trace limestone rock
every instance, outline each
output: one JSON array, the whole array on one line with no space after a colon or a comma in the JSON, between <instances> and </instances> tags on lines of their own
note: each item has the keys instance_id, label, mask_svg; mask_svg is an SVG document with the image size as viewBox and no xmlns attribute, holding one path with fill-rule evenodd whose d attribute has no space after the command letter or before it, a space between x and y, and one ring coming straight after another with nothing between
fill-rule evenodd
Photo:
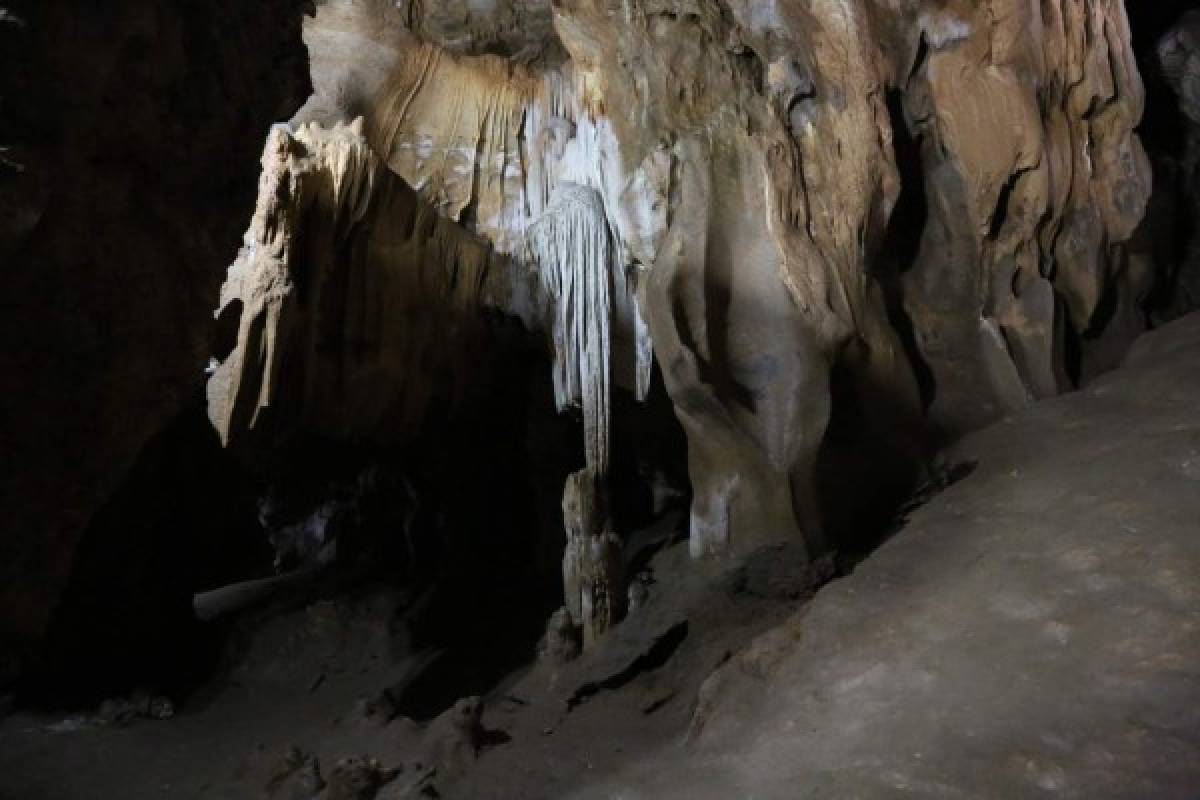
<instances>
[{"instance_id":1,"label":"limestone rock","mask_svg":"<svg viewBox=\"0 0 1200 800\"><path fill-rule=\"evenodd\" d=\"M476 758L480 749L483 730L481 722L483 710L482 701L477 697L462 698L451 708L431 723L428 735L428 741L434 763L440 773L460 771Z\"/></svg>"},{"instance_id":2,"label":"limestone rock","mask_svg":"<svg viewBox=\"0 0 1200 800\"><path fill-rule=\"evenodd\" d=\"M327 0L307 27L317 93L295 122L319 118L328 134L302 127L293 139L316 156L270 156L252 240L279 260L290 238L326 248L324 274L373 276L380 268L380 237L465 241L474 282L496 290L433 292L400 282L369 319L421 297L423 309L456 308L457 332L467 330L472 310L488 302L545 331L554 348L557 402L582 407L598 519L591 534L607 536L605 486L610 392L617 386L645 394L654 358L688 439L692 554L718 557L804 536L811 556L823 550L824 523L813 475L834 405L830 374L845 375L851 400L873 432L918 465L936 434L957 435L1038 398L1072 388L1091 350L1119 351L1140 326L1138 304L1154 275L1124 249L1144 211L1151 176L1135 130L1144 103L1124 8L1117 0L1043 4L848 0L810 4L639 0L468 4ZM430 389L406 364L418 350L453 374L463 338L428 339L391 321L398 352L364 370L362 354L328 345L307 356L303 382L234 380L244 411L215 395L218 425L241 427L271 406L323 431L372 438L414 426ZM252 355L249 373L279 370L278 337L255 332L307 325L283 298L251 307L238 351L213 379L217 388ZM240 273L255 274L263 292L290 298L296 278L249 250L232 269L227 296L257 303ZM392 205L402 178L437 217L436 232L414 233ZM308 200L279 177L290 170L338 176L307 182L328 199L325 216L300 210ZM357 312L325 317L316 329L343 338L367 324ZM587 546L568 544L567 575L583 575ZM446 274L449 262L439 253L405 274ZM353 268L329 261L328 242L359 254ZM349 428L313 410L353 409ZM362 136L344 127L361 113Z\"/></svg>"},{"instance_id":3,"label":"limestone rock","mask_svg":"<svg viewBox=\"0 0 1200 800\"><path fill-rule=\"evenodd\" d=\"M1134 64L1126 15L1120 3L1045 3L1040 8L1007 2L1002 13L993 6L953 3L919 16L909 63L899 64L905 123L919 136L928 215L916 263L905 277L906 302L922 353L936 381L933 417L952 433L976 427L1029 401L1072 388L1063 357L1065 338L1096 332L1108 322L1100 303L1105 294L1126 297L1144 293L1146 276L1124 268L1122 247L1142 217L1150 188L1149 164L1134 129L1143 114L1143 86ZM939 28L956 32L950 39L930 33Z\"/></svg>"},{"instance_id":4,"label":"limestone rock","mask_svg":"<svg viewBox=\"0 0 1200 800\"><path fill-rule=\"evenodd\" d=\"M557 58L561 56L554 31L550 0L494 0L482 3L465 0L398 0L396 5L410 30L452 52L477 55L489 53L509 57L521 63L548 57Z\"/></svg>"},{"instance_id":5,"label":"limestone rock","mask_svg":"<svg viewBox=\"0 0 1200 800\"><path fill-rule=\"evenodd\" d=\"M360 122L327 130L312 122L293 133L285 126L276 126L266 144L258 205L243 247L222 289L220 313L230 312L240 321L237 345L209 378L209 415L226 443L257 427L266 414L272 417L272 433L298 426L351 440L397 440L411 433L438 392L453 398L455 380L464 378L471 337L479 335L479 311L485 283L494 271L488 246L434 212L386 168L366 143Z\"/></svg>"}]
</instances>

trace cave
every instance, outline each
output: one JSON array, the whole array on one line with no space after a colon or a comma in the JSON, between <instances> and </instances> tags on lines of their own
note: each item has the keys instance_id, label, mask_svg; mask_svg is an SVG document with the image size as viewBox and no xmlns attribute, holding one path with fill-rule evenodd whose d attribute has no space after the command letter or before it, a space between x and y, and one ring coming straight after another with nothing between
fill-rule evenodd
<instances>
[{"instance_id":1,"label":"cave","mask_svg":"<svg viewBox=\"0 0 1200 800\"><path fill-rule=\"evenodd\" d=\"M1187 0L258 0L0 1L0 370L7 383L0 402L0 800L547 798L1197 797L1200 792L1200 12Z\"/></svg>"}]
</instances>

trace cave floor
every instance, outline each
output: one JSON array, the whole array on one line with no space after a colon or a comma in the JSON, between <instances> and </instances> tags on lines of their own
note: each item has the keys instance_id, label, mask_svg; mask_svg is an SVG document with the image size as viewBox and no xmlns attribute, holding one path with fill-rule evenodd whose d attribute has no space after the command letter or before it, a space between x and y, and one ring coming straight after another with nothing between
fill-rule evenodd
<instances>
[{"instance_id":1,"label":"cave floor","mask_svg":"<svg viewBox=\"0 0 1200 800\"><path fill-rule=\"evenodd\" d=\"M1181 798L1200 797L1200 316L1192 316L1141 339L1125 366L1072 395L1040 403L960 442L947 456L950 463L975 465L968 476L910 513L906 526L848 575L825 586L809 601L802 577L788 571L785 548L739 570L689 565L684 545L669 545L656 556L648 603L593 653L559 668L545 663L509 677L485 701L483 750L465 754L447 715L427 725L373 722L355 702L413 670L412 660L386 658L370 603L298 611L268 624L238 672L169 720L110 729L14 714L0 724L0 796L8 800L170 797L264 797L265 776L289 744L318 755L326 778L342 756L368 755L405 769L378 797L579 798L787 798L982 797Z\"/></svg>"},{"instance_id":2,"label":"cave floor","mask_svg":"<svg viewBox=\"0 0 1200 800\"><path fill-rule=\"evenodd\" d=\"M702 708L703 731L689 748L674 742L572 792L576 798L752 798L975 797L1194 798L1200 796L1200 316L1194 315L1141 339L1123 368L1101 378L1082 392L1046 401L965 440L949 455L955 462L976 462L973 473L912 514L908 525L846 578L824 588L809 606L750 648L751 655L714 688L713 701Z\"/></svg>"}]
</instances>

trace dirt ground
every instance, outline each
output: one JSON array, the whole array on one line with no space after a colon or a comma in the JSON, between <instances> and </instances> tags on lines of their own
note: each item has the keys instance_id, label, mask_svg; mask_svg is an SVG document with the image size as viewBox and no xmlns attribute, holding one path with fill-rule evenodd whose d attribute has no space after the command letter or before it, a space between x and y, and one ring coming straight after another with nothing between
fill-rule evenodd
<instances>
[{"instance_id":1,"label":"dirt ground","mask_svg":"<svg viewBox=\"0 0 1200 800\"><path fill-rule=\"evenodd\" d=\"M90 719L11 714L0 723L0 799L19 800L306 797L621 798L841 798L938 797L1194 798L1200 796L1200 316L1191 316L1142 339L1124 366L1076 394L1041 403L959 443L945 458L970 474L910 513L907 524L851 573L817 590L786 548L761 552L746 565L692 564L680 539L680 517L667 517L643 538L664 543L652 562L647 601L594 652L568 664L537 663L509 677L479 703L464 701L430 722L398 716L389 704L437 654L397 652L387 624L397 598L370 590L263 620L229 672L167 721L140 719L116 728Z\"/></svg>"}]
</instances>

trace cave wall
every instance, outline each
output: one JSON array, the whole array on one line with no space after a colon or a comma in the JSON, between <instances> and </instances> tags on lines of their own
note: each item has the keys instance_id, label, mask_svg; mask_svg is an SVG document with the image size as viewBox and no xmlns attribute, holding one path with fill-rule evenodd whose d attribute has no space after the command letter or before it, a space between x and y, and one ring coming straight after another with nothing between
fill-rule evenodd
<instances>
[{"instance_id":1,"label":"cave wall","mask_svg":"<svg viewBox=\"0 0 1200 800\"><path fill-rule=\"evenodd\" d=\"M132 0L108 9L55 2L7 3L0 17L5 85L0 93L0 258L7 306L0 365L15 387L2 401L6 534L0 544L0 632L16 646L39 637L70 570L74 541L153 435L188 401L211 354L224 360L211 387L214 415L227 439L248 435L256 418L360 441L411 437L429 411L471 380L480 309L500 309L545 334L562 375L558 404L565 407L596 397L588 439L595 440L605 393L648 391L650 347L689 443L693 552L716 556L803 534L818 553L827 516L813 476L830 419L852 404L864 438L886 440L899 459L919 464L934 441L983 424L1036 398L1066 390L1116 359L1145 323L1144 304L1161 286L1154 232L1128 247L1151 190L1150 167L1135 132L1145 102L1124 3L1117 0L1070 2L702 2L698 0L411 2L323 0L307 18L301 2L155 4ZM212 316L222 275L254 206L254 177L265 131L291 115L290 126L270 134L301 162L334 140L337 153L281 170L297 183L263 181L250 241L304 252L290 329L273 299L231 272L223 301L242 338L220 343ZM615 253L610 292L572 295L548 278L559 262L530 235L566 187L589 190L604 212L586 225L593 252ZM563 332L589 315L605 317L611 350L594 363ZM1194 157L1169 156L1180 198L1193 197ZM281 382L258 344L267 340L294 354ZM1174 265L1170 298L1185 297L1189 270ZM1175 199L1167 204L1185 229L1195 207ZM1188 81L1164 82L1187 101ZM394 270L379 295L378 270ZM314 264L327 272L304 286Z\"/></svg>"},{"instance_id":2,"label":"cave wall","mask_svg":"<svg viewBox=\"0 0 1200 800\"><path fill-rule=\"evenodd\" d=\"M1130 314L1153 280L1153 274L1132 268L1126 245L1143 215L1151 186L1149 163L1134 129L1143 115L1144 91L1134 62L1127 19L1121 3L993 4L941 14L936 28L927 28L905 91L906 117L920 134L930 213L915 266L906 277L907 301L922 351L933 370L937 388L932 411L954 434L970 429L1028 401L1072 389L1078 377L1064 355L1068 340L1112 326L1127 344L1137 332L1122 328L1103 305L1106 297L1118 298Z\"/></svg>"},{"instance_id":3,"label":"cave wall","mask_svg":"<svg viewBox=\"0 0 1200 800\"><path fill-rule=\"evenodd\" d=\"M6 511L0 543L0 649L7 655L0 680L9 676L16 657L41 635L71 571L75 543L91 518L125 476L145 443L183 409L203 384L205 364L213 349L212 301L254 200L254 183L264 130L302 103L309 86L301 31L304 3L291 0L157 3L147 0L101 3L4 2L0 17L0 271L6 310L0 317L0 366L8 385L0 402L1 501Z\"/></svg>"},{"instance_id":4,"label":"cave wall","mask_svg":"<svg viewBox=\"0 0 1200 800\"><path fill-rule=\"evenodd\" d=\"M925 423L915 369L932 376L928 426L952 436L1075 384L1088 353L1079 341L1110 326L1124 342L1138 329L1137 320L1116 326L1110 297L1132 318L1153 277L1129 259L1125 245L1141 218L1150 189L1149 165L1134 130L1144 107L1125 11L1120 2L971 4L571 2L553 5L551 30L543 3L427 6L328 1L307 26L317 90L294 123L343 124L362 115L369 146L432 206L526 270L540 271L528 243L558 186L575 183L596 190L638 301L635 306L689 439L693 486L692 541L696 553L718 553L822 528L812 472L830 414L829 373L843 367L873 429L919 457ZM880 258L902 187L895 146L898 124L916 144L926 212L912 264ZM911 343L893 326L897 308L911 328Z\"/></svg>"}]
</instances>

